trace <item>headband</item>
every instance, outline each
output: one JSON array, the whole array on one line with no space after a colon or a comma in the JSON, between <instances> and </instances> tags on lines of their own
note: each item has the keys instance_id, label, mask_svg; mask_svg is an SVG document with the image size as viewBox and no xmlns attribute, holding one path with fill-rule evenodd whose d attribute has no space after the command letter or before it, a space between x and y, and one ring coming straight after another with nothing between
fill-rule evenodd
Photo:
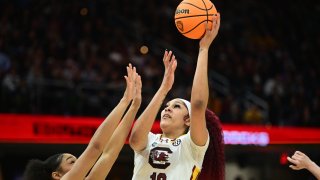
<instances>
[{"instance_id":1,"label":"headband","mask_svg":"<svg viewBox=\"0 0 320 180\"><path fill-rule=\"evenodd\" d=\"M184 99L180 98L177 98L182 101L183 101L183 102L186 106L188 110L189 114L190 117L191 113L191 103L188 101Z\"/></svg>"}]
</instances>

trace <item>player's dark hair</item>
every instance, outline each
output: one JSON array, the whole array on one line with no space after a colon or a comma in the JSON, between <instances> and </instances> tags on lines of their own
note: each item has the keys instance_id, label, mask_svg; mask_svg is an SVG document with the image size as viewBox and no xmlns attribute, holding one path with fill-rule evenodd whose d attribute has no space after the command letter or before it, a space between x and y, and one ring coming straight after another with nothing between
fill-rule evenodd
<instances>
[{"instance_id":1,"label":"player's dark hair","mask_svg":"<svg viewBox=\"0 0 320 180\"><path fill-rule=\"evenodd\" d=\"M198 180L224 180L225 178L225 165L224 146L223 133L220 120L215 114L214 112L208 109L206 109L205 115L206 119L206 123L210 138L210 142L204 158L202 169L200 174L198 178Z\"/></svg>"},{"instance_id":2,"label":"player's dark hair","mask_svg":"<svg viewBox=\"0 0 320 180\"><path fill-rule=\"evenodd\" d=\"M62 152L51 156L44 161L37 159L33 159L29 161L24 172L23 179L24 180L52 180L52 172L53 172L59 169L63 156Z\"/></svg>"}]
</instances>

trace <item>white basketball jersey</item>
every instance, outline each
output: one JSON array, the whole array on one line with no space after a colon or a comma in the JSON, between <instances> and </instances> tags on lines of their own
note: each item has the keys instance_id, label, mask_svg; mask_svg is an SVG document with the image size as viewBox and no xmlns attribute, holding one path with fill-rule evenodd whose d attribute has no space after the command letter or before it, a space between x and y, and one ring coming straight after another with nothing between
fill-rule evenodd
<instances>
[{"instance_id":1,"label":"white basketball jersey","mask_svg":"<svg viewBox=\"0 0 320 180\"><path fill-rule=\"evenodd\" d=\"M133 180L196 180L200 172L204 158L204 156L209 144L209 135L207 141L204 146L198 146L191 141L190 132L174 140L166 138L163 138L161 134L157 134L149 133L147 147L143 151L139 152L135 152L134 163L134 169Z\"/></svg>"}]
</instances>

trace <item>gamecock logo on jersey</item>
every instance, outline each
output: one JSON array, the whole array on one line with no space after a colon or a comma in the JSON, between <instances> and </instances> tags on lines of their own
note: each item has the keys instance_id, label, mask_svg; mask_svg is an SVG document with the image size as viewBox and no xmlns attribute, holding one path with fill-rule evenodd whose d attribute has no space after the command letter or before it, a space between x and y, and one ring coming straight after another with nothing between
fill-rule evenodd
<instances>
[{"instance_id":1,"label":"gamecock logo on jersey","mask_svg":"<svg viewBox=\"0 0 320 180\"><path fill-rule=\"evenodd\" d=\"M149 164L154 168L163 169L167 168L170 164L168 158L169 158L169 154L173 153L172 152L169 148L163 147L156 147L150 151L149 158Z\"/></svg>"}]
</instances>

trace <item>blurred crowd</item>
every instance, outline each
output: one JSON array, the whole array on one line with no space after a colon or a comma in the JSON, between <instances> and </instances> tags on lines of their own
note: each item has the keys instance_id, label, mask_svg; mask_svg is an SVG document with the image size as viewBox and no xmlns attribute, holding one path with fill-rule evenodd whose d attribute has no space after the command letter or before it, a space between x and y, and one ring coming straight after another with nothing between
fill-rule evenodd
<instances>
[{"instance_id":1,"label":"blurred crowd","mask_svg":"<svg viewBox=\"0 0 320 180\"><path fill-rule=\"evenodd\" d=\"M0 0L0 113L58 114L67 115L102 116L107 115L121 97L124 86L125 67L130 61L142 76L143 84L143 109L160 85L163 74L162 55L165 49L173 50L178 59L178 67L172 92L168 98L175 97L189 98L198 50L198 41L185 38L176 29L173 18L175 10L180 1L155 0L151 1L141 0L132 1L126 0L109 1L91 0L80 1L72 0L65 1L47 0L40 1L32 0ZM210 52L209 76L210 80L210 94L209 107L219 115L223 123L264 124L286 126L320 126L320 22L320 1L312 0L306 1L246 0L240 1L225 0L213 2L222 16L220 33Z\"/></svg>"}]
</instances>

